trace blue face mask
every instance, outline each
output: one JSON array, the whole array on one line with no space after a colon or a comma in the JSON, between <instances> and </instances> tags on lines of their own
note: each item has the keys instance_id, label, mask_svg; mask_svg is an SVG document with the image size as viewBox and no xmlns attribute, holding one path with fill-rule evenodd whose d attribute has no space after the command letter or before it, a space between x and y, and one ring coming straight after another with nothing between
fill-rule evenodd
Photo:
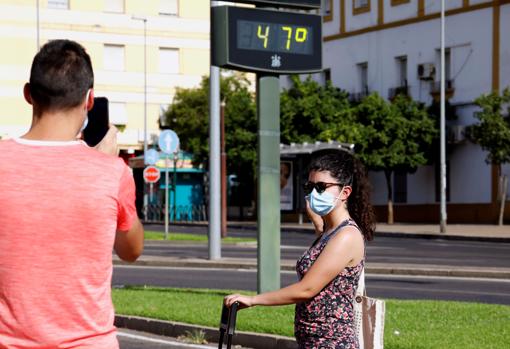
<instances>
[{"instance_id":1,"label":"blue face mask","mask_svg":"<svg viewBox=\"0 0 510 349\"><path fill-rule=\"evenodd\" d=\"M311 210L315 213L321 216L324 216L331 212L335 207L340 197L341 196L335 197L329 192L325 191L321 194L318 193L315 188L314 188L308 197L309 201Z\"/></svg>"}]
</instances>

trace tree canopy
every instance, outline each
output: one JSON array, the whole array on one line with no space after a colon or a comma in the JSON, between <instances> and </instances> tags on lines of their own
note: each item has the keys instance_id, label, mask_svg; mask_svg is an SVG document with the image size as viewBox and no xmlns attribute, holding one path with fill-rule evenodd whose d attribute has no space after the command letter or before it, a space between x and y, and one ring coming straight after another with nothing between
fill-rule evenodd
<instances>
[{"instance_id":1,"label":"tree canopy","mask_svg":"<svg viewBox=\"0 0 510 349\"><path fill-rule=\"evenodd\" d=\"M220 86L220 98L225 104L224 118L225 126L225 140L227 156L227 168L229 174L237 174L240 179L252 181L255 166L256 154L257 128L254 97L249 88L249 82L245 75L236 73L230 76L222 76ZM181 148L193 154L193 160L196 165L203 164L207 169L209 156L209 78L204 76L199 87L188 89L177 89L173 102L169 107L164 116L167 125L179 135L181 142Z\"/></svg>"},{"instance_id":2,"label":"tree canopy","mask_svg":"<svg viewBox=\"0 0 510 349\"><path fill-rule=\"evenodd\" d=\"M482 109L478 112L474 115L480 122L472 126L471 125L469 134L472 141L481 146L483 150L487 151L487 155L486 162L492 164L499 166L510 162L510 118L504 116L504 105L507 109L506 115L510 115L510 89L506 88L502 94L496 93L484 94L475 100L475 104Z\"/></svg>"},{"instance_id":3,"label":"tree canopy","mask_svg":"<svg viewBox=\"0 0 510 349\"><path fill-rule=\"evenodd\" d=\"M353 120L349 112L350 108L348 97L348 93L335 87L329 82L324 86L319 84L310 77L302 81L298 76L292 76L292 86L281 93L281 143L288 144L292 142L298 143L309 142L314 142L320 140L328 140L334 138L343 138L339 141L346 142L350 142L348 132L342 132L348 124L351 125ZM347 137L340 137L340 134L345 134Z\"/></svg>"}]
</instances>

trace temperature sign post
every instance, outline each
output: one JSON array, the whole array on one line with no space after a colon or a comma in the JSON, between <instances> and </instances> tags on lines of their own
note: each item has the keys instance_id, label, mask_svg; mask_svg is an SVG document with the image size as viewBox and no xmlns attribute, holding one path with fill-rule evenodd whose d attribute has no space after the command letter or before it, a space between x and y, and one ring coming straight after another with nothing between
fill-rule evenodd
<instances>
[{"instance_id":1,"label":"temperature sign post","mask_svg":"<svg viewBox=\"0 0 510 349\"><path fill-rule=\"evenodd\" d=\"M297 12L281 11L264 8L255 8L224 6L212 6L211 11L211 59L214 66L257 73L258 154L257 189L259 199L257 204L258 220L257 228L258 246L258 293L280 288L280 154L280 83L278 75L322 72L322 16ZM290 7L307 9L320 8L321 0L240 0L235 2L249 3L259 6ZM217 124L212 113L210 125ZM214 86L212 82L211 91Z\"/></svg>"},{"instance_id":2,"label":"temperature sign post","mask_svg":"<svg viewBox=\"0 0 510 349\"><path fill-rule=\"evenodd\" d=\"M213 8L213 54L213 64L221 67L260 72L283 74L319 72L322 68L322 18L318 15L304 14L300 13L237 7L221 6Z\"/></svg>"}]
</instances>

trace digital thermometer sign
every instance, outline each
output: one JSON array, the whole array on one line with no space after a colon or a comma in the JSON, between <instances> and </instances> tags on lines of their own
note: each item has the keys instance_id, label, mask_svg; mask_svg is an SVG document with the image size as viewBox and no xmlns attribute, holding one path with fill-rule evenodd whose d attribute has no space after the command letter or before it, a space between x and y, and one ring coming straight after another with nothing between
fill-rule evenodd
<instances>
[{"instance_id":1,"label":"digital thermometer sign","mask_svg":"<svg viewBox=\"0 0 510 349\"><path fill-rule=\"evenodd\" d=\"M222 67L253 71L280 73L303 73L320 71L322 67L322 16L297 13L237 7L222 6L213 8L213 40L212 44L213 64Z\"/></svg>"},{"instance_id":2,"label":"digital thermometer sign","mask_svg":"<svg viewBox=\"0 0 510 349\"><path fill-rule=\"evenodd\" d=\"M304 54L309 55L313 54L313 28L308 26L283 25L272 23L264 23L252 21L247 21L239 20L237 23L237 49L268 51L283 53L287 53Z\"/></svg>"}]
</instances>

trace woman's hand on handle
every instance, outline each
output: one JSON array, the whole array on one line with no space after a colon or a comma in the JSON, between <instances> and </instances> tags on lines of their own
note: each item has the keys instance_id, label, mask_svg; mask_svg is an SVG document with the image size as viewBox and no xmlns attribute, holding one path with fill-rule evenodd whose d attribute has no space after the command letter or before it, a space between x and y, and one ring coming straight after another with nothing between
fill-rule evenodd
<instances>
[{"instance_id":1,"label":"woman's hand on handle","mask_svg":"<svg viewBox=\"0 0 510 349\"><path fill-rule=\"evenodd\" d=\"M239 309L242 309L254 306L253 297L249 296L245 296L238 294L231 294L233 295L226 296L224 300L225 305L230 308L231 307L233 303L238 302L239 304Z\"/></svg>"}]
</instances>

